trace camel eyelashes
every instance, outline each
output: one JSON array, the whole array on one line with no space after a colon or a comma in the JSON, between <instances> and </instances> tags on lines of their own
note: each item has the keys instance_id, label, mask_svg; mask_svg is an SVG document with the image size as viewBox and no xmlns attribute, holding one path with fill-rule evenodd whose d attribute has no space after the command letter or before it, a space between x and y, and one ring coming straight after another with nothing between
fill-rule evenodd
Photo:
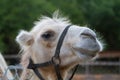
<instances>
[{"instance_id":1,"label":"camel eyelashes","mask_svg":"<svg viewBox=\"0 0 120 80\"><path fill-rule=\"evenodd\" d=\"M51 39L53 36L54 38L55 32L53 31L47 31L41 35L42 38L46 40Z\"/></svg>"}]
</instances>

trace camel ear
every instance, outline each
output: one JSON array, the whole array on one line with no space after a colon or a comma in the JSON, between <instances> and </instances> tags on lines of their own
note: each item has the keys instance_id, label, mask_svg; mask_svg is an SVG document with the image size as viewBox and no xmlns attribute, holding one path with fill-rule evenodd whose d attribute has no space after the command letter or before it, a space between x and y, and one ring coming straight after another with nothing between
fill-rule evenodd
<instances>
[{"instance_id":1,"label":"camel ear","mask_svg":"<svg viewBox=\"0 0 120 80\"><path fill-rule=\"evenodd\" d=\"M33 37L29 32L25 31L21 30L23 31L20 31L20 32L16 38L16 41L22 46L28 46L32 45L33 41L34 41Z\"/></svg>"}]
</instances>

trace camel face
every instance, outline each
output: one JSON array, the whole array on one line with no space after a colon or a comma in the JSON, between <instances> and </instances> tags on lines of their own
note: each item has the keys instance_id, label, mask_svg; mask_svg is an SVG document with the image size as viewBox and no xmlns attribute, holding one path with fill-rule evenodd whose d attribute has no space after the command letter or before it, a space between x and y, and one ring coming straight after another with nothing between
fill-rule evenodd
<instances>
[{"instance_id":1,"label":"camel face","mask_svg":"<svg viewBox=\"0 0 120 80\"><path fill-rule=\"evenodd\" d=\"M55 50L59 39L59 37L67 25L69 25L69 23L60 22L59 19L56 19L56 20L48 18L49 19L44 19L39 22L37 22L35 27L29 32L23 31L18 35L17 40L20 44L21 45L27 47L31 46L32 54L31 58L32 57L34 57L36 62L44 62L50 60L53 55L55 54ZM73 58L73 62L79 61L83 61L89 59L87 60L94 58L98 52L100 52L102 50L102 46L100 42L98 40L96 36L95 32L90 29L86 27L77 26L75 25L71 25L71 26L67 33L63 42L63 44L61 50L61 54L60 52L61 59L63 64L69 64L69 60L71 63Z\"/></svg>"},{"instance_id":2,"label":"camel face","mask_svg":"<svg viewBox=\"0 0 120 80\"><path fill-rule=\"evenodd\" d=\"M71 63L72 61L70 59L74 58L73 59L73 63L75 59L76 62L77 60L81 62L82 61L90 60L91 59L96 57L96 54L102 50L102 46L100 42L98 40L96 36L95 32L90 29L86 27L77 26L73 25L71 25L70 29L69 29L63 42L63 44L61 50L60 57L61 55L61 60L63 60L62 64L69 64L68 59ZM37 47L35 48L39 50L38 51L36 50L37 53L41 55L41 53L38 53L42 51L43 55L42 53L44 59L47 59L44 61L50 60L51 58L55 53L56 45L57 47L59 37L67 25L63 26L58 25L55 25L51 26L47 26L43 28L44 31L41 30L43 29L37 29L41 31L38 33L36 33L36 39L34 36L35 44L32 46ZM78 57L80 58L77 58Z\"/></svg>"},{"instance_id":3,"label":"camel face","mask_svg":"<svg viewBox=\"0 0 120 80\"><path fill-rule=\"evenodd\" d=\"M57 44L58 44L58 39L59 41L60 36L65 28L69 25L70 25L72 26L68 29L68 31L64 39L60 52L60 56L61 62L60 66L64 67L64 71L62 72L65 72L65 70L69 70L70 69L81 62L91 60L95 58L96 58L98 52L102 51L102 45L99 40L98 40L94 31L86 27L78 26L76 25L71 25L71 24L66 18L59 18L55 17L51 18L47 17L43 17L40 21L36 22L34 27L33 27L31 31L27 32L22 30L19 34L16 39L17 41L20 45L22 50L23 50L23 54L22 59L23 67L27 67L27 66L29 63L29 58L31 57L34 62L37 63L42 63L51 60L52 57L54 56ZM49 68L48 70L50 70ZM46 74L48 74L47 72ZM49 72L50 74L50 71Z\"/></svg>"}]
</instances>

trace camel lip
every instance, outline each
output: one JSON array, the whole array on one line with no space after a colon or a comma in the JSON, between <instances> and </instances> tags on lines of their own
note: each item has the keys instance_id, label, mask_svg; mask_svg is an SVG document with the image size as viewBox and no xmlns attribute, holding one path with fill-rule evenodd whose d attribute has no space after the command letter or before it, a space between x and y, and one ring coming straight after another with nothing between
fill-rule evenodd
<instances>
[{"instance_id":1,"label":"camel lip","mask_svg":"<svg viewBox=\"0 0 120 80\"><path fill-rule=\"evenodd\" d=\"M90 62L88 61L92 62L95 61L99 58L99 54L96 53L95 55L92 55L85 53L78 52L80 57L82 55L84 58L83 62Z\"/></svg>"},{"instance_id":2,"label":"camel lip","mask_svg":"<svg viewBox=\"0 0 120 80\"><path fill-rule=\"evenodd\" d=\"M97 51L91 51L86 49L80 48L72 48L75 50L78 52L79 52L79 54L89 57L93 58L94 57L96 56Z\"/></svg>"},{"instance_id":3,"label":"camel lip","mask_svg":"<svg viewBox=\"0 0 120 80\"><path fill-rule=\"evenodd\" d=\"M81 54L87 57L92 58L96 56L91 54L85 53L80 52L80 54Z\"/></svg>"}]
</instances>

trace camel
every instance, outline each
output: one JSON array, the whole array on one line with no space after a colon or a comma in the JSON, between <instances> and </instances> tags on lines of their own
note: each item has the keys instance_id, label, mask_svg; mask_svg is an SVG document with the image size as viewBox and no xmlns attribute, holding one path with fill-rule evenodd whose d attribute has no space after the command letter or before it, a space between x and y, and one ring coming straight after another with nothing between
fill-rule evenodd
<instances>
[{"instance_id":1,"label":"camel","mask_svg":"<svg viewBox=\"0 0 120 80\"><path fill-rule=\"evenodd\" d=\"M89 28L84 26L80 26L72 24L68 18L59 16L59 12L55 12L52 17L52 18L46 16L42 16L38 21L36 21L34 26L30 31L22 30L19 33L16 38L17 43L20 45L21 51L22 52L21 63L23 67L23 71L21 76L21 80L26 80L29 76L29 80L40 80L33 71L34 70L28 69L28 66L30 62L30 58L32 59L34 63L43 63L51 60L55 53L56 47L58 43L60 36L64 30L69 24L70 26L70 28L69 28L67 33L66 34L60 50L60 66L59 66L61 77L62 75L63 80L66 80L68 73L74 66L80 63L88 61L95 60L98 56L100 51L101 52L103 50L103 46L101 42L97 37L96 33L92 30ZM45 80L57 80L56 72L55 71L53 65L49 65L49 66L38 68L39 73L41 73L41 74L44 79ZM58 62L59 64L59 61ZM33 76L30 76L31 75Z\"/></svg>"},{"instance_id":2,"label":"camel","mask_svg":"<svg viewBox=\"0 0 120 80\"><path fill-rule=\"evenodd\" d=\"M0 80L7 80L9 77L9 79L13 79L13 76L11 72L10 71L10 70L7 71L7 75L4 75L4 74L8 67L6 62L4 58L0 52Z\"/></svg>"}]
</instances>

